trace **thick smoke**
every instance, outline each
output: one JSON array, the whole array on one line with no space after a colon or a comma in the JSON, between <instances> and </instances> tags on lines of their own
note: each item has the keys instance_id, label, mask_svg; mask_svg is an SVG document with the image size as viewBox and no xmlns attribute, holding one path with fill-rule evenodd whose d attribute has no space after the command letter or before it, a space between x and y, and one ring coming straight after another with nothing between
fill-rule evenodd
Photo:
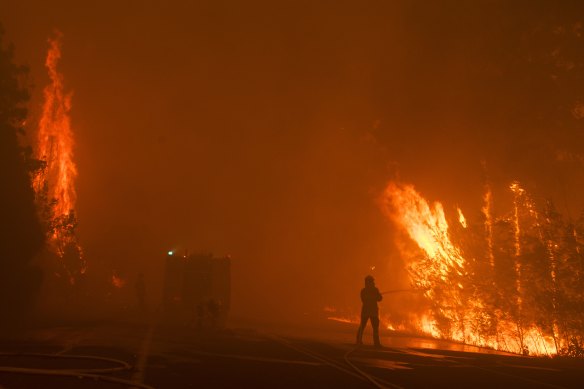
<instances>
[{"instance_id":1,"label":"thick smoke","mask_svg":"<svg viewBox=\"0 0 584 389\"><path fill-rule=\"evenodd\" d=\"M31 1L0 5L8 29L39 85L43 85L42 58L47 34L56 26L64 32L68 56L63 58L63 71L77 96L72 120L77 130L79 232L88 260L110 277L113 270L131 285L142 270L151 295L159 294L164 253L173 247L233 256L233 310L236 315L272 317L315 315L326 305L358 309L358 292L364 275L373 270L381 288L407 285L404 269L393 243L393 229L375 203L389 180L399 176L429 197L460 206L470 219L480 212L483 187L487 180L503 206L509 182L519 180L536 196L553 198L559 208L575 217L582 207L582 84L581 23L576 2L434 2L296 2L149 2L104 2L91 6L68 0L49 5ZM388 310L401 301L395 298L383 307Z\"/></svg>"}]
</instances>

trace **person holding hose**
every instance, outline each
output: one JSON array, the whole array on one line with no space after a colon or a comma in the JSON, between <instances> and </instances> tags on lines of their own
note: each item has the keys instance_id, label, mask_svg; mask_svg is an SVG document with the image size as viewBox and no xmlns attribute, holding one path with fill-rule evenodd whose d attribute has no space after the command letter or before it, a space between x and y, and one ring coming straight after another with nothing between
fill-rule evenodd
<instances>
[{"instance_id":1,"label":"person holding hose","mask_svg":"<svg viewBox=\"0 0 584 389\"><path fill-rule=\"evenodd\" d=\"M361 291L360 295L362 303L361 320L357 335L357 342L358 346L363 344L362 340L363 332L370 319L373 330L373 338L375 347L380 348L381 346L379 335L379 323L378 302L382 300L382 296L375 284L374 278L370 275L365 277L365 286Z\"/></svg>"}]
</instances>

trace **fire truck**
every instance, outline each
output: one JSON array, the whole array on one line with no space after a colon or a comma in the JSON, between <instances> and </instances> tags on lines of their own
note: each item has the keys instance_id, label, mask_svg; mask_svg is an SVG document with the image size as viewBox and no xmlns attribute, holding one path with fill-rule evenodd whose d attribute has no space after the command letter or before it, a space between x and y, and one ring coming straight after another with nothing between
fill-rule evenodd
<instances>
[{"instance_id":1,"label":"fire truck","mask_svg":"<svg viewBox=\"0 0 584 389\"><path fill-rule=\"evenodd\" d=\"M166 263L163 302L165 317L168 321L180 322L200 328L210 328L221 327L225 325L230 307L231 281L230 269L231 261L229 257L217 258L210 254L179 254L173 251L168 251L166 258Z\"/></svg>"}]
</instances>

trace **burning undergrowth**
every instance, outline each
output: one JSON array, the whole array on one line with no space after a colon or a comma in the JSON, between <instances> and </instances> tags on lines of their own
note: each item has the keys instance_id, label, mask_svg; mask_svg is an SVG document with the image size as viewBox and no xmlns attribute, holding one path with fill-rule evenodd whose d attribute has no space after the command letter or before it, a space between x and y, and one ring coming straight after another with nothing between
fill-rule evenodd
<instances>
[{"instance_id":1,"label":"burning undergrowth","mask_svg":"<svg viewBox=\"0 0 584 389\"><path fill-rule=\"evenodd\" d=\"M461 209L454 207L451 215L439 201L431 204L411 185L391 182L386 188L383 199L384 212L405 232L398 247L408 264L408 271L412 287L418 291L424 306L409 325L429 335L521 354L582 356L584 336L584 222L584 214L575 222L561 215L550 201L538 205L517 181L508 186L513 199L509 213L498 215L493 214L493 197L490 187L485 187L484 204L476 220L466 219Z\"/></svg>"}]
</instances>

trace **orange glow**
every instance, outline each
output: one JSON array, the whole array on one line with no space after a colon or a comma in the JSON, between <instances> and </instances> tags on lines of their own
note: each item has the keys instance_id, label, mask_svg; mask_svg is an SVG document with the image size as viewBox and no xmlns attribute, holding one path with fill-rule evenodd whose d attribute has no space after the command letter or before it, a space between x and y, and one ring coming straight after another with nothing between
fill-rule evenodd
<instances>
[{"instance_id":1,"label":"orange glow","mask_svg":"<svg viewBox=\"0 0 584 389\"><path fill-rule=\"evenodd\" d=\"M433 263L440 277L447 277L451 268L461 274L464 261L459 250L450 240L448 233L448 226L442 204L437 202L430 206L426 200L418 194L412 185L398 185L391 182L385 193L386 197L391 203L391 208L396 211L390 215L401 223L408 234L431 259L435 259Z\"/></svg>"},{"instance_id":2,"label":"orange glow","mask_svg":"<svg viewBox=\"0 0 584 389\"><path fill-rule=\"evenodd\" d=\"M510 189L514 195L514 220L515 252L515 256L521 256L521 232L519 218L519 207L520 197L524 194L524 190L520 186L518 182L514 182L510 185ZM521 269L517 269L518 273Z\"/></svg>"},{"instance_id":3,"label":"orange glow","mask_svg":"<svg viewBox=\"0 0 584 389\"><path fill-rule=\"evenodd\" d=\"M117 288L121 288L125 286L126 282L126 281L119 277L115 274L113 274L111 279L112 285L113 285Z\"/></svg>"},{"instance_id":4,"label":"orange glow","mask_svg":"<svg viewBox=\"0 0 584 389\"><path fill-rule=\"evenodd\" d=\"M343 310L340 310L333 306L328 306L328 305L323 308L323 310L327 315L326 319L328 320L345 323L359 324L359 319L356 315L344 312Z\"/></svg>"},{"instance_id":5,"label":"orange glow","mask_svg":"<svg viewBox=\"0 0 584 389\"><path fill-rule=\"evenodd\" d=\"M461 248L452 238L442 204L437 202L431 205L411 185L391 183L387 186L384 196L384 211L409 237L425 255L411 254L401 245L402 254L410 259L408 269L413 287L423 291L423 296L431 308L426 308L412 319L410 330L416 330L436 338L444 338L516 353L521 353L527 350L532 354L547 355L557 354L557 347L552 337L545 334L537 325L526 323L522 320L521 302L521 269L518 257L521 253L520 214L523 212L534 220L537 227L537 213L534 205L517 182L509 186L514 195L513 214L511 218L513 235L515 279L517 294L518 319L512 320L506 315L489 307L476 292L477 286L468 272L470 264ZM483 210L485 217L487 253L483 256L491 268L494 266L491 205L491 193L489 189L485 195ZM457 209L460 223L467 229L466 220L460 209ZM491 323L491 330L481 332L478 328L485 323ZM495 285L485 284L486 292L493 289ZM395 328L390 322L388 328Z\"/></svg>"},{"instance_id":6,"label":"orange glow","mask_svg":"<svg viewBox=\"0 0 584 389\"><path fill-rule=\"evenodd\" d=\"M49 182L48 192L49 198L56 200L54 211L56 216L69 214L75 207L76 197L74 182L77 175L77 170L73 158L73 148L74 144L69 115L71 107L71 94L64 92L63 77L58 71L57 66L61 56L61 33L54 38L49 39L50 48L47 55L45 64L51 83L44 88L44 102L37 137L37 156L47 162L47 170L43 178ZM42 182L36 181L37 188Z\"/></svg>"},{"instance_id":7,"label":"orange glow","mask_svg":"<svg viewBox=\"0 0 584 389\"><path fill-rule=\"evenodd\" d=\"M43 218L47 219L50 247L61 259L73 252L79 263L79 267L65 266L65 261L61 261L70 282L74 283L76 275L85 273L86 268L81 248L78 244L74 232L76 227L75 206L76 201L75 180L78 173L73 157L74 141L70 118L71 100L71 93L65 92L64 83L64 78L57 68L61 55L61 45L62 33L56 32L55 37L48 40L49 48L45 63L50 81L43 91L44 101L36 139L36 157L46 163L44 169L34 177L33 184L37 197L43 204L45 214Z\"/></svg>"},{"instance_id":8,"label":"orange glow","mask_svg":"<svg viewBox=\"0 0 584 389\"><path fill-rule=\"evenodd\" d=\"M436 327L436 324L434 320L428 316L427 315L423 315L420 319L417 324L419 330L424 333L436 338L440 338L440 333Z\"/></svg>"},{"instance_id":9,"label":"orange glow","mask_svg":"<svg viewBox=\"0 0 584 389\"><path fill-rule=\"evenodd\" d=\"M484 224L485 228L487 244L487 253L491 267L492 269L495 266L493 250L493 230L492 203L492 192L490 186L486 185L484 194L483 199L483 204L482 211L485 218Z\"/></svg>"},{"instance_id":10,"label":"orange glow","mask_svg":"<svg viewBox=\"0 0 584 389\"><path fill-rule=\"evenodd\" d=\"M359 324L359 322L357 319L353 319L344 317L327 317L327 320L335 321L345 323L355 324Z\"/></svg>"},{"instance_id":11,"label":"orange glow","mask_svg":"<svg viewBox=\"0 0 584 389\"><path fill-rule=\"evenodd\" d=\"M453 323L460 323L458 304L463 300L460 294L461 285L456 279L464 274L465 261L459 249L451 240L449 234L449 228L442 204L437 202L431 205L416 191L412 185L402 185L390 182L385 193L387 214L403 228L411 238L426 255L424 261L414 261L411 265L410 271L414 287L424 290L423 295L431 301L436 299L437 290L441 296L440 301L434 301L441 305L441 313L445 318ZM433 336L439 336L434 319L430 318L428 313L418 318L418 322L414 324L415 329ZM464 327L460 325L453 325L450 336L454 339L464 341L467 336ZM467 305L472 305L472 301L467 301Z\"/></svg>"}]
</instances>

